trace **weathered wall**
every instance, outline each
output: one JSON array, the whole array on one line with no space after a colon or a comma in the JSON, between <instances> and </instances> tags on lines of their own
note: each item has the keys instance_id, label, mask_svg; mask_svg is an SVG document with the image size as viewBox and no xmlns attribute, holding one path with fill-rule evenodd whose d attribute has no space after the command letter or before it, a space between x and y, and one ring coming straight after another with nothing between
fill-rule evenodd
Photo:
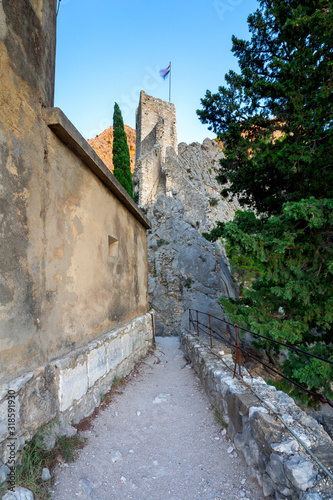
<instances>
[{"instance_id":1,"label":"weathered wall","mask_svg":"<svg viewBox=\"0 0 333 500\"><path fill-rule=\"evenodd\" d=\"M155 127L157 126L153 142L161 146L161 155L162 161L164 161L167 147L172 147L177 152L176 110L174 104L153 97L148 95L143 91L140 92L140 100L136 115L136 160L148 150L142 151L142 144Z\"/></svg>"},{"instance_id":2,"label":"weathered wall","mask_svg":"<svg viewBox=\"0 0 333 500\"><path fill-rule=\"evenodd\" d=\"M34 97L44 106L53 106L54 94L54 78L56 39L56 12L57 0L17 0L15 1L1 1L0 6L0 34L1 52L3 56L7 54L8 58L2 59L3 69L7 66L7 71L9 67L18 77L17 83L26 83L34 93ZM4 88L3 82L4 72L1 71L1 87ZM14 91L16 82L12 81Z\"/></svg>"},{"instance_id":3,"label":"weathered wall","mask_svg":"<svg viewBox=\"0 0 333 500\"><path fill-rule=\"evenodd\" d=\"M106 393L110 390L115 377L122 377L128 374L140 358L146 354L151 345L152 339L152 321L151 314L147 313L129 322L124 326L117 328L78 349L72 351L64 357L54 360L47 365L36 369L10 381L8 387L15 395L15 425L16 429L15 438L17 457L27 441L33 437L41 426L46 426L45 440L45 447L50 450L55 444L56 435L72 435L76 430L70 425L79 423L81 419L90 415ZM5 475L10 471L2 462L7 463L9 450L7 444L13 441L8 436L8 409L7 388L4 384L0 390L0 485L5 479Z\"/></svg>"},{"instance_id":4,"label":"weathered wall","mask_svg":"<svg viewBox=\"0 0 333 500\"><path fill-rule=\"evenodd\" d=\"M173 104L150 96L141 91L139 104L136 114L136 163L134 177L133 176L135 192L139 195L139 204L143 206L151 205L152 201L156 200L157 196L165 193L165 185L164 164L167 152L167 148L171 148L177 153L177 149L176 110Z\"/></svg>"},{"instance_id":5,"label":"weathered wall","mask_svg":"<svg viewBox=\"0 0 333 500\"><path fill-rule=\"evenodd\" d=\"M297 406L291 397L269 385L260 377L251 377L246 370L242 368L243 380L233 378L234 362L229 350L221 344L213 351L220 356L217 357L191 334L183 329L181 336L181 348L198 374L211 402L219 411L226 423L228 436L233 443L230 447L230 453L241 452L248 466L248 474L255 478L263 489L264 496L278 500L288 499L315 500L331 499L333 494L332 482L325 475L299 442L295 438L294 434L304 443L324 466L332 471L333 459L333 445L332 441L321 425ZM285 425L278 419L277 414L294 433L293 436ZM270 406L270 411L261 400L265 401Z\"/></svg>"},{"instance_id":6,"label":"weathered wall","mask_svg":"<svg viewBox=\"0 0 333 500\"><path fill-rule=\"evenodd\" d=\"M0 379L6 381L19 374L45 364L96 338L117 325L125 323L147 311L147 278L146 229L149 224L109 172L74 128L76 137L70 145L51 130L45 120L44 107L52 104L53 92L56 0L23 0L19 2L0 2L0 66L1 78L0 101L0 163L1 167L0 190ZM80 142L92 158L90 168L73 149Z\"/></svg>"}]
</instances>

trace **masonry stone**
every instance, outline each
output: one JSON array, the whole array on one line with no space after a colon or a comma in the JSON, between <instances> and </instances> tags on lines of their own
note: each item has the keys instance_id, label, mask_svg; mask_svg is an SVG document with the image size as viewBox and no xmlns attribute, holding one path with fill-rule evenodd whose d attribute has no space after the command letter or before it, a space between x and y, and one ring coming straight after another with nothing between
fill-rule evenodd
<instances>
[{"instance_id":1,"label":"masonry stone","mask_svg":"<svg viewBox=\"0 0 333 500\"><path fill-rule=\"evenodd\" d=\"M89 386L88 383L88 371L86 362L82 359L72 368L62 369L59 373L59 391L60 411L65 411L76 401L80 399L87 391Z\"/></svg>"},{"instance_id":2,"label":"masonry stone","mask_svg":"<svg viewBox=\"0 0 333 500\"><path fill-rule=\"evenodd\" d=\"M318 471L309 460L303 459L300 455L295 455L285 461L284 466L285 473L287 477L290 481L296 488L300 490L305 491L313 486L315 482Z\"/></svg>"},{"instance_id":3,"label":"masonry stone","mask_svg":"<svg viewBox=\"0 0 333 500\"><path fill-rule=\"evenodd\" d=\"M333 498L333 490L330 480L322 477L323 471L318 476L318 467L304 448L297 443L287 428L275 416L283 414L293 433L305 435L312 451L326 467L330 468L333 454L333 443L321 425L317 426L313 418L305 414L290 397L270 386L260 377L246 377L234 381L232 375L234 363L230 364L230 356L224 353L225 346L216 344L213 349L215 356L205 346L201 344L193 333L181 330L181 348L199 376L211 402L221 413L222 418L228 423L228 436L231 441L230 447L234 446L243 455L248 467L249 475L257 480L267 498L295 500L302 499L305 492L310 495L318 495L326 500ZM225 369L225 363L230 367L230 371ZM209 378L214 379L213 383L209 382Z\"/></svg>"},{"instance_id":4,"label":"masonry stone","mask_svg":"<svg viewBox=\"0 0 333 500\"><path fill-rule=\"evenodd\" d=\"M106 354L105 347L103 344L101 347L93 348L90 353L88 353L87 367L88 369L88 386L89 388L93 386L97 380L106 374L107 367L106 360Z\"/></svg>"},{"instance_id":5,"label":"masonry stone","mask_svg":"<svg viewBox=\"0 0 333 500\"><path fill-rule=\"evenodd\" d=\"M268 474L263 474L263 492L265 497L268 497L274 493L275 489L275 485L271 479Z\"/></svg>"},{"instance_id":6,"label":"masonry stone","mask_svg":"<svg viewBox=\"0 0 333 500\"><path fill-rule=\"evenodd\" d=\"M277 453L290 454L292 454L298 451L299 447L298 442L294 439L290 438L280 443L272 443L271 446L272 450ZM286 421L285 417L283 421Z\"/></svg>"}]
</instances>

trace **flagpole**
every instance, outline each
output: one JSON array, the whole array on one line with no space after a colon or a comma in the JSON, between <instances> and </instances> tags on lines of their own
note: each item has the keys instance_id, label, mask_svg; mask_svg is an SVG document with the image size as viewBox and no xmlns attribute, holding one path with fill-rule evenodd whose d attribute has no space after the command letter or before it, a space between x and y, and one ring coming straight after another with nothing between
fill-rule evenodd
<instances>
[{"instance_id":1,"label":"flagpole","mask_svg":"<svg viewBox=\"0 0 333 500\"><path fill-rule=\"evenodd\" d=\"M171 61L170 63L170 68L169 83L169 102L171 102Z\"/></svg>"}]
</instances>

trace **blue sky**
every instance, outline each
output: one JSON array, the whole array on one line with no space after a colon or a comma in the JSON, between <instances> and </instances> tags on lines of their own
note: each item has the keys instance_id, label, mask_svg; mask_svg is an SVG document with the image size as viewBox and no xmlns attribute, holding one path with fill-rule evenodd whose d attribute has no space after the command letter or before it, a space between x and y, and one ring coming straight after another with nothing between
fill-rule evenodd
<instances>
[{"instance_id":1,"label":"blue sky","mask_svg":"<svg viewBox=\"0 0 333 500\"><path fill-rule=\"evenodd\" d=\"M248 39L247 16L259 6L256 0L61 0L58 17L55 106L60 107L86 139L92 138L112 124L114 102L118 102L123 114L124 122L135 129L135 112L138 102L140 90L159 98L168 100L168 82L159 77L159 70L167 67L172 60L172 102L176 105L178 141L190 143L195 141L202 142L205 137L214 137L196 116L196 109L200 108L200 98L204 97L206 90L217 91L218 86L224 83L224 75L230 69L238 70L237 60L231 52L231 34Z\"/></svg>"}]
</instances>

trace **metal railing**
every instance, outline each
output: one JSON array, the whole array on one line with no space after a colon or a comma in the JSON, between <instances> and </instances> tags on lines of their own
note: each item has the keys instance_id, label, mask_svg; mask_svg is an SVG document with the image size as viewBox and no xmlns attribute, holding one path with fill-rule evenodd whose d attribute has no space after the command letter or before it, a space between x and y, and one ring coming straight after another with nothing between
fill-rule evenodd
<instances>
[{"instance_id":1,"label":"metal railing","mask_svg":"<svg viewBox=\"0 0 333 500\"><path fill-rule=\"evenodd\" d=\"M239 330L250 333L250 334L268 341L273 344L276 344L285 348L320 360L326 363L333 365L333 361L321 357L298 348L272 339L227 321L205 312L189 309L189 329L190 333L192 325L198 337L201 332L209 336L210 340L210 347L213 348L213 338L221 341L235 351L235 358L234 377L236 376L237 366L238 368L239 376L242 377L241 368L242 361L241 358L241 353L247 358L251 358L258 362L279 376L313 397L318 399L322 403L333 407L333 401L330 400L323 394L312 391L302 386L302 385L288 377L253 354L240 345L239 338ZM212 319L219 321L234 328L235 330L235 343L234 343L227 339L219 332L213 329L211 322ZM199 321L199 314L203 315L208 317L208 325Z\"/></svg>"}]
</instances>

